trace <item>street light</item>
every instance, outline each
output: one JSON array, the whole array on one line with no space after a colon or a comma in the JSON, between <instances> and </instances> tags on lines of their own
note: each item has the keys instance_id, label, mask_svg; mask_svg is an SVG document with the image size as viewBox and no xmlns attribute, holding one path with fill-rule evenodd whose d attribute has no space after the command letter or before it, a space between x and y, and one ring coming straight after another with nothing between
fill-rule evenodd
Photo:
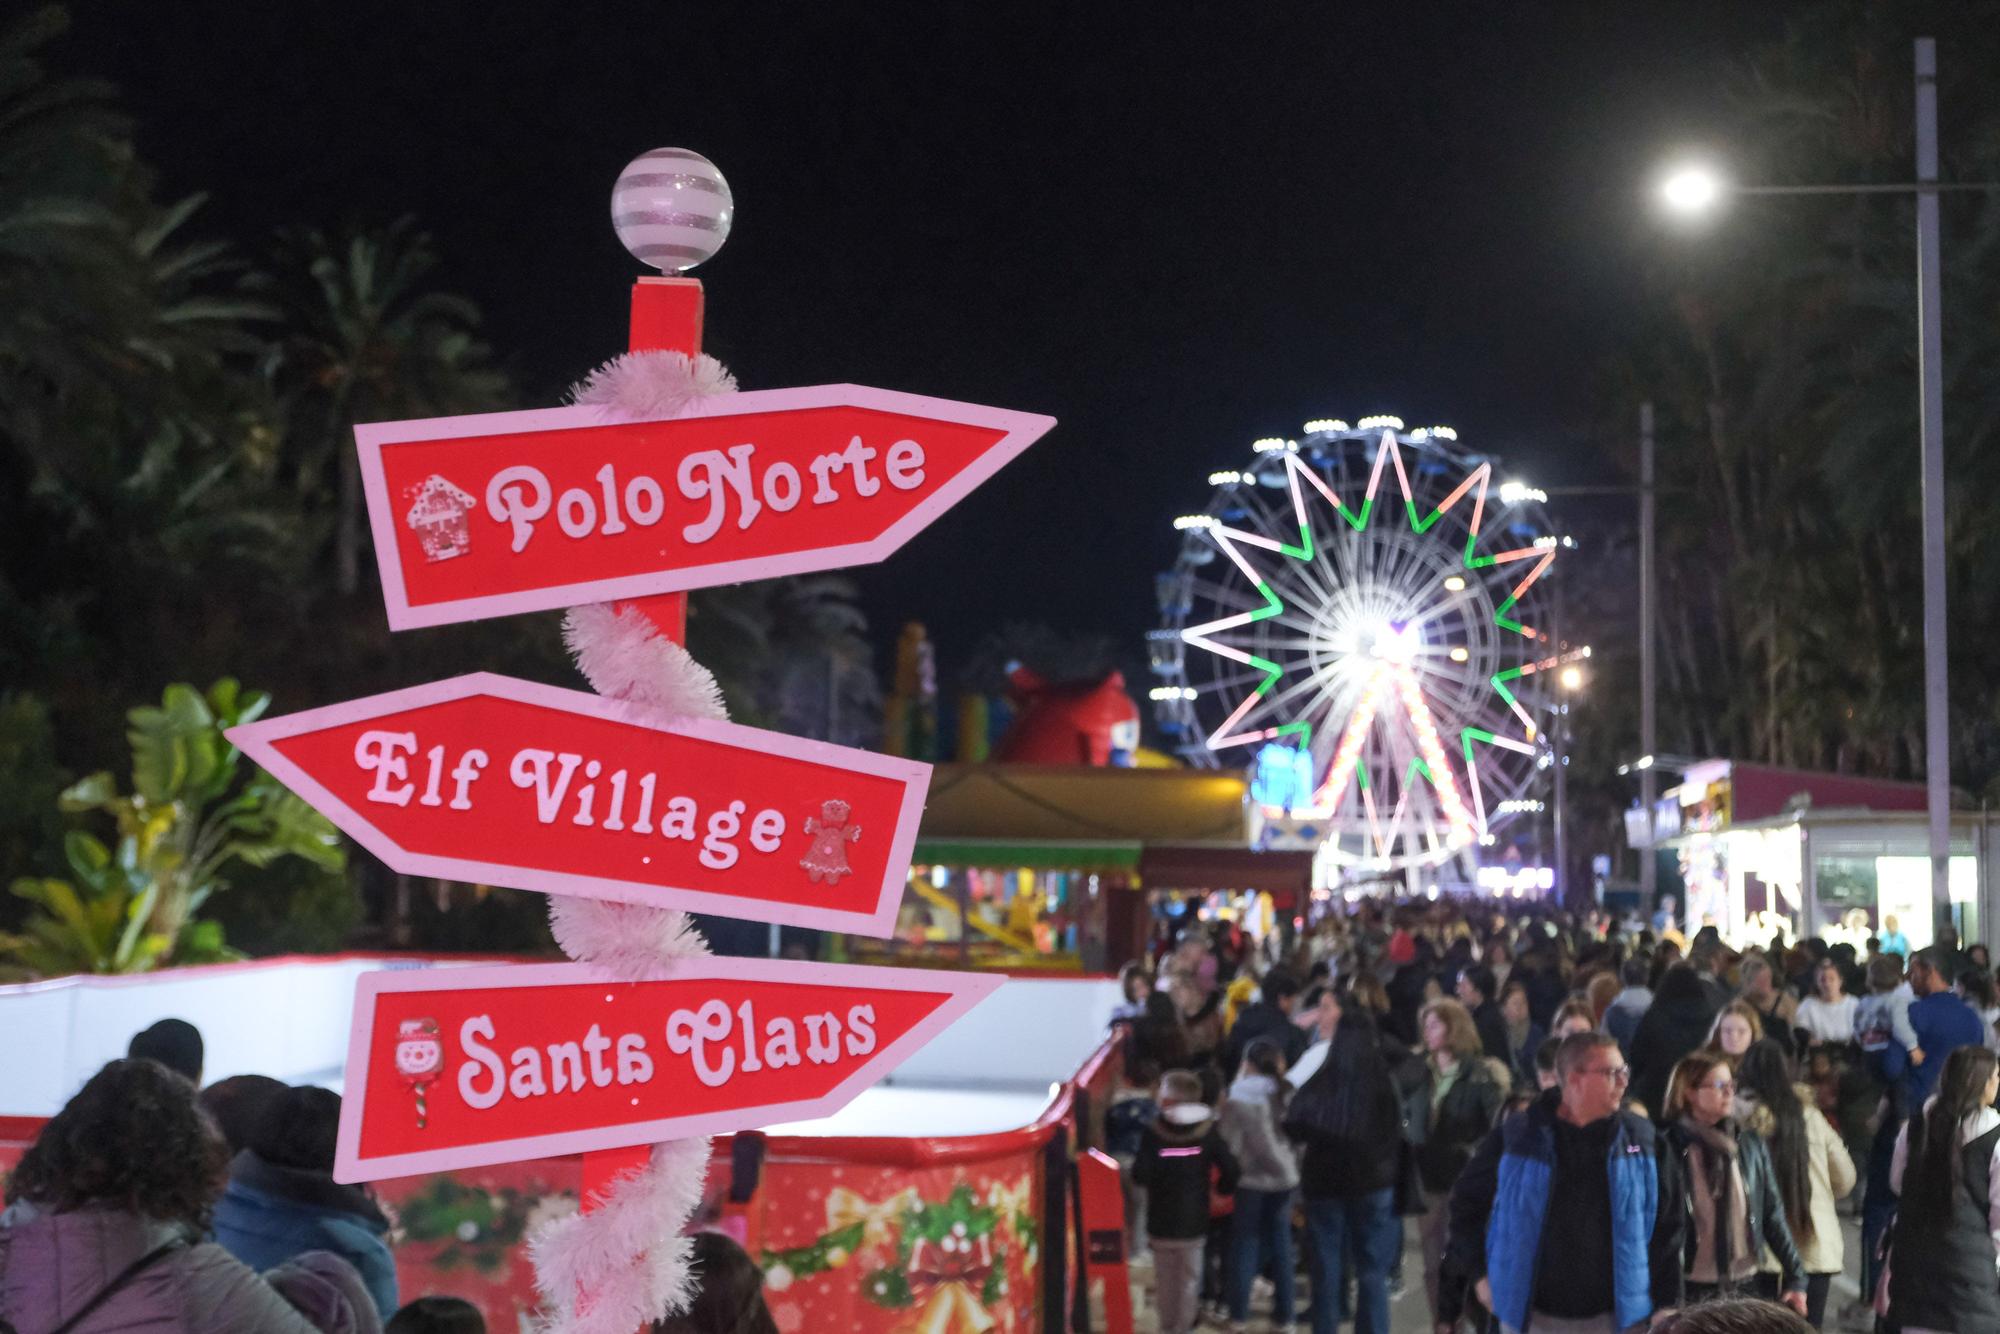
<instances>
[{"instance_id":1,"label":"street light","mask_svg":"<svg viewBox=\"0 0 2000 1334\"><path fill-rule=\"evenodd\" d=\"M1944 498L1938 197L1941 191L2000 191L2000 183L1939 183L1935 40L1917 37L1914 44L1915 96L1915 181L1910 183L1747 186L1727 182L1717 171L1696 163L1682 165L1661 178L1660 195L1667 206L1683 214L1702 213L1718 205L1724 195L1812 195L1915 194L1917 219L1918 338L1923 590L1922 606L1928 831L1934 909L1941 926L1950 910L1949 883L1950 774L1945 599ZM1651 749L1650 735L1641 744Z\"/></svg>"},{"instance_id":2,"label":"street light","mask_svg":"<svg viewBox=\"0 0 2000 1334\"><path fill-rule=\"evenodd\" d=\"M1662 201L1674 212L1690 215L1706 213L1720 201L1725 189L1724 182L1717 172L1703 164L1686 164L1670 171L1661 181L1659 191Z\"/></svg>"}]
</instances>

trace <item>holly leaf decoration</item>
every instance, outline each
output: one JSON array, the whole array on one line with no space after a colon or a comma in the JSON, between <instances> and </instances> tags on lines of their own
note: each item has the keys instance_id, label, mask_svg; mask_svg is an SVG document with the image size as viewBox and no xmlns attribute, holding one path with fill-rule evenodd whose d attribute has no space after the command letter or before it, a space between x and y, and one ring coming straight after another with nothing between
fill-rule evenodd
<instances>
[{"instance_id":1,"label":"holly leaf decoration","mask_svg":"<svg viewBox=\"0 0 2000 1334\"><path fill-rule=\"evenodd\" d=\"M878 1306L891 1309L907 1307L912 1304L913 1297L907 1276L901 1270L885 1268L873 1271L863 1280L862 1291L867 1300Z\"/></svg>"},{"instance_id":2,"label":"holly leaf decoration","mask_svg":"<svg viewBox=\"0 0 2000 1334\"><path fill-rule=\"evenodd\" d=\"M767 1271L780 1264L797 1279L810 1277L836 1267L832 1257L834 1250L851 1256L860 1246L864 1238L865 1226L861 1221L825 1234L806 1246L788 1249L763 1251L760 1268Z\"/></svg>"}]
</instances>

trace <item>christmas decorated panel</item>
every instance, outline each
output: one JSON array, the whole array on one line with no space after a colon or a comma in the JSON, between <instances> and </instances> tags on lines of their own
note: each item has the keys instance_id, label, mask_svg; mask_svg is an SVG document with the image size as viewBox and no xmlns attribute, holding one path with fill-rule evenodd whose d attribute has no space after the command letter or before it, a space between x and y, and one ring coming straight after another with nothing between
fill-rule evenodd
<instances>
[{"instance_id":1,"label":"christmas decorated panel","mask_svg":"<svg viewBox=\"0 0 2000 1334\"><path fill-rule=\"evenodd\" d=\"M761 1188L743 1219L743 1241L765 1269L766 1299L781 1334L865 1334L916 1331L931 1334L1032 1331L1040 1327L1042 1152L1030 1142L1021 1147L989 1159L918 1168L833 1160L770 1161Z\"/></svg>"}]
</instances>

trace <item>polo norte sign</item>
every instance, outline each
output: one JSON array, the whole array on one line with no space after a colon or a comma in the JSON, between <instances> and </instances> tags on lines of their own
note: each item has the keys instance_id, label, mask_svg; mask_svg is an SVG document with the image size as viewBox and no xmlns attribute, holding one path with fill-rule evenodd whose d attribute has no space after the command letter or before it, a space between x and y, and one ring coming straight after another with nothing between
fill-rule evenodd
<instances>
[{"instance_id":1,"label":"polo norte sign","mask_svg":"<svg viewBox=\"0 0 2000 1334\"><path fill-rule=\"evenodd\" d=\"M1049 429L1054 418L861 386L831 385L725 395L696 401L684 416L632 422L590 406L359 425L355 430L389 624L404 629L873 563L887 557Z\"/></svg>"},{"instance_id":2,"label":"polo norte sign","mask_svg":"<svg viewBox=\"0 0 2000 1334\"><path fill-rule=\"evenodd\" d=\"M659 1142L830 1115L889 1072L1001 985L1002 978L966 973L704 957L666 964L654 981L616 981L586 964L516 965L365 974L359 978L334 1176L350 1182Z\"/></svg>"},{"instance_id":3,"label":"polo norte sign","mask_svg":"<svg viewBox=\"0 0 2000 1334\"><path fill-rule=\"evenodd\" d=\"M925 764L726 723L699 721L660 722L618 701L487 673L477 673L231 728L231 741L392 868L402 873L689 910L879 936L891 935L930 775Z\"/></svg>"}]
</instances>

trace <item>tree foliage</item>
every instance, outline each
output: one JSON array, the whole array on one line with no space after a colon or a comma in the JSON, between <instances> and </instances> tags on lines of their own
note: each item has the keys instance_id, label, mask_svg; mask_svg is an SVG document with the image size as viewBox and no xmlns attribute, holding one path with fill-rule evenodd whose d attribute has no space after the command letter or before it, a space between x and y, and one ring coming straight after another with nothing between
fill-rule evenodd
<instances>
[{"instance_id":1,"label":"tree foliage","mask_svg":"<svg viewBox=\"0 0 2000 1334\"><path fill-rule=\"evenodd\" d=\"M336 944L364 899L382 916L390 901L453 902L429 884L417 893L364 853L334 885L340 850L320 821L263 775L240 775L220 729L266 705L225 681L206 695L178 685L120 726L123 705L158 696L162 680L244 677L272 683L295 709L480 667L576 686L552 617L512 618L390 637L373 586L352 433L355 422L473 412L556 398L558 386L524 395L483 341L476 303L440 283L440 256L418 222L307 219L269 239L205 236L201 196L161 201L107 85L51 74L46 55L69 22L53 5L0 28L0 530L0 780L6 781L0 871L29 903L15 952L39 969L128 970L221 950L219 924L194 916L223 873L272 899L222 913L268 948ZM879 723L879 696L852 584L834 576L703 592L695 601L696 653L713 662L739 718L864 743ZM518 913L481 895L449 924L419 916L416 942L513 949L545 940L538 897ZM49 804L71 775L100 769L126 743L133 749L130 791L97 772Z\"/></svg>"},{"instance_id":2,"label":"tree foliage","mask_svg":"<svg viewBox=\"0 0 2000 1334\"><path fill-rule=\"evenodd\" d=\"M234 862L261 868L285 857L299 857L330 873L344 869L345 855L332 825L263 770L245 765L223 732L260 716L269 706L269 695L242 692L236 681L224 678L204 693L182 683L167 687L160 705L130 710L131 790L122 794L110 772L93 773L61 793L60 808L68 814L100 813L111 816L112 841L80 828L68 831L63 846L71 877L24 877L13 882L12 893L38 906L21 935L0 940L0 949L40 974L141 972L172 962L200 962L228 956L219 925L195 916L210 896L227 885L223 872Z\"/></svg>"}]
</instances>

